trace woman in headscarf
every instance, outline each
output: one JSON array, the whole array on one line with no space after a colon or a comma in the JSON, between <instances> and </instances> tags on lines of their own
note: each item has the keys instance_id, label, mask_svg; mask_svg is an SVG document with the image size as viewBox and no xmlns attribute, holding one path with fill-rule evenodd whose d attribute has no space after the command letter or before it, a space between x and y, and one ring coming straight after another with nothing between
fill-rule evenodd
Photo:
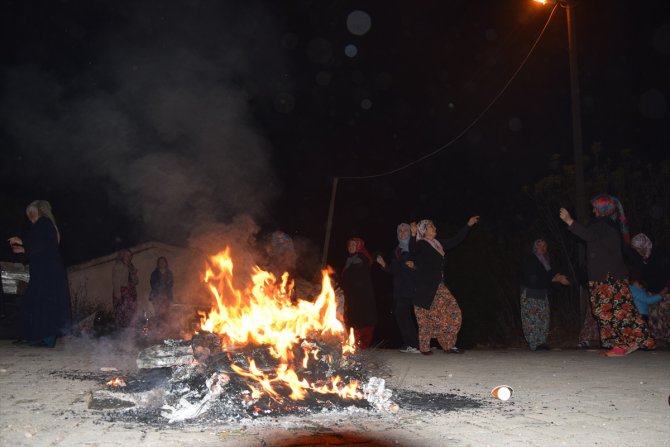
<instances>
[{"instance_id":1,"label":"woman in headscarf","mask_svg":"<svg viewBox=\"0 0 670 447\"><path fill-rule=\"evenodd\" d=\"M115 323L118 328L124 328L130 326L134 318L137 306L137 294L136 287L139 281L138 280L137 270L132 262L132 252L128 249L121 249L118 253L113 269L112 275L113 283L113 306L115 317Z\"/></svg>"},{"instance_id":2,"label":"woman in headscarf","mask_svg":"<svg viewBox=\"0 0 670 447\"><path fill-rule=\"evenodd\" d=\"M552 267L548 253L548 243L543 239L536 239L532 248L532 254L526 257L524 263L520 304L522 325L524 336L532 351L549 349L546 343L550 325L550 310L548 298L548 292L553 283L559 283L563 285L570 285L569 281L566 276L556 272Z\"/></svg>"},{"instance_id":3,"label":"woman in headscarf","mask_svg":"<svg viewBox=\"0 0 670 447\"><path fill-rule=\"evenodd\" d=\"M631 241L623 208L618 199L605 193L591 199L595 219L586 227L574 220L565 208L560 209L560 218L567 224L570 231L585 241L587 248L587 264L590 298L593 312L598 321L602 345L613 347L604 354L610 356L624 356L640 348L655 349L655 341L650 335L647 327L636 308L629 288L628 271L623 258L623 246Z\"/></svg>"},{"instance_id":4,"label":"woman in headscarf","mask_svg":"<svg viewBox=\"0 0 670 447\"><path fill-rule=\"evenodd\" d=\"M645 284L651 293L660 293L667 285L669 278L670 266L667 257L653 249L653 244L649 237L643 233L639 233L631 239L631 249L628 254L630 265L630 272L631 280L637 280Z\"/></svg>"},{"instance_id":5,"label":"woman in headscarf","mask_svg":"<svg viewBox=\"0 0 670 447\"><path fill-rule=\"evenodd\" d=\"M30 267L30 281L21 308L20 340L36 346L54 347L57 337L68 333L71 321L69 288L64 265L58 251L60 236L49 202L42 200L35 200L26 209L26 214L32 226L25 238L11 237L9 242L14 253L25 255L26 260Z\"/></svg>"},{"instance_id":6,"label":"woman in headscarf","mask_svg":"<svg viewBox=\"0 0 670 447\"><path fill-rule=\"evenodd\" d=\"M377 256L376 260L382 267L384 271L393 275L393 296L395 303L395 316L401 335L403 346L400 351L406 353L419 353L418 346L417 326L413 308L413 299L416 289L415 270L408 265L412 265L409 249L410 233L410 225L406 223L400 223L397 228L398 246L393 250L391 264L387 265L382 256Z\"/></svg>"},{"instance_id":7,"label":"woman in headscarf","mask_svg":"<svg viewBox=\"0 0 670 447\"><path fill-rule=\"evenodd\" d=\"M658 294L662 299L658 302L649 306L648 323L651 333L656 339L661 339L670 342L670 294L667 287L670 282L670 263L666 256L653 249L653 243L647 235L641 233L634 236L631 240L632 253L630 257L631 265L631 281L638 281L644 285L645 289L653 295Z\"/></svg>"},{"instance_id":8,"label":"woman in headscarf","mask_svg":"<svg viewBox=\"0 0 670 447\"><path fill-rule=\"evenodd\" d=\"M461 312L456 300L444 283L443 277L445 254L463 241L468 234L471 227L479 221L479 216L473 216L454 238L444 241L436 239L437 229L431 220L422 220L417 224L413 222L410 226L411 233L410 250L414 261L412 265L416 270L417 287L414 299L414 308L418 326L419 349L423 355L431 355L430 344L432 338L437 338L445 353L463 353L455 345L462 320Z\"/></svg>"},{"instance_id":9,"label":"woman in headscarf","mask_svg":"<svg viewBox=\"0 0 670 447\"><path fill-rule=\"evenodd\" d=\"M365 247L364 241L359 238L350 238L347 243L347 249L349 254L342 272L342 287L345 299L345 319L348 326L353 328L355 338L361 349L368 349L372 343L377 316L374 294L370 273L371 257Z\"/></svg>"}]
</instances>

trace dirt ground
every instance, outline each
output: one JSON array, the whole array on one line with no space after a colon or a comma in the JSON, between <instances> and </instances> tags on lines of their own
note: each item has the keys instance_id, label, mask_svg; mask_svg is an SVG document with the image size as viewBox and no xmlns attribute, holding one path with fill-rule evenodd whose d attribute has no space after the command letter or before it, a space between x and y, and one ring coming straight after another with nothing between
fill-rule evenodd
<instances>
[{"instance_id":1,"label":"dirt ground","mask_svg":"<svg viewBox=\"0 0 670 447\"><path fill-rule=\"evenodd\" d=\"M127 372L135 368L136 350L129 346L70 337L59 341L55 349L27 347L0 340L0 445L5 446L278 446L347 445L410 446L670 446L670 351L636 352L625 358L604 358L597 351L561 350L534 352L523 350L471 350L462 355L419 356L385 349L370 352L370 364L383 365L381 375L392 390L412 390L427 393L452 393L482 403L479 407L437 412L401 408L397 413L371 412L342 412L303 417L260 418L239 423L162 426L113 421L108 410L91 410L87 404L92 392L105 388L104 378L114 374L100 369L113 367ZM500 401L490 396L491 388L503 384L510 385L514 391L510 401Z\"/></svg>"}]
</instances>

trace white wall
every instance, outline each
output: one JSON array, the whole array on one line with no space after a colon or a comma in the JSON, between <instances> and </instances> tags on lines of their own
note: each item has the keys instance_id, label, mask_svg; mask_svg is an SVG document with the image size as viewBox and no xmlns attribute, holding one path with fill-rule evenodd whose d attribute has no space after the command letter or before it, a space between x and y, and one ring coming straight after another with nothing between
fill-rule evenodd
<instances>
[{"instance_id":1,"label":"white wall","mask_svg":"<svg viewBox=\"0 0 670 447\"><path fill-rule=\"evenodd\" d=\"M155 242L150 242L129 248L133 254L133 263L138 270L139 283L137 287L138 295L138 310L142 311L146 307L150 290L150 276L156 265L157 258L163 256L167 258L169 266L174 276L174 300L176 304L188 305L205 304L209 302L209 298L201 284L205 266L203 258L193 251L183 248ZM112 269L118 254L114 253L77 265L68 268L68 276L73 305L77 306L77 300L83 300L88 307L100 307L112 311Z\"/></svg>"}]
</instances>

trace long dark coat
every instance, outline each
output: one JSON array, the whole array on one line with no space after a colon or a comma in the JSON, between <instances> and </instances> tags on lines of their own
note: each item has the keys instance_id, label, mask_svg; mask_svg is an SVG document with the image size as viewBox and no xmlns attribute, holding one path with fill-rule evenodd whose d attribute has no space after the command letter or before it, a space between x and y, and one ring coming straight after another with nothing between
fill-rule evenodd
<instances>
[{"instance_id":1,"label":"long dark coat","mask_svg":"<svg viewBox=\"0 0 670 447\"><path fill-rule=\"evenodd\" d=\"M21 307L21 338L30 341L36 341L49 336L63 335L68 332L71 324L71 318L70 297L65 268L58 251L57 231L53 223L47 218L41 217L32 226L27 236L23 239L26 260L29 264L30 280Z\"/></svg>"},{"instance_id":2,"label":"long dark coat","mask_svg":"<svg viewBox=\"0 0 670 447\"><path fill-rule=\"evenodd\" d=\"M372 283L367 258L360 253L354 253L348 260L342 273L342 287L345 297L345 317L347 325L351 327L358 328L373 326L377 323L377 313Z\"/></svg>"}]
</instances>

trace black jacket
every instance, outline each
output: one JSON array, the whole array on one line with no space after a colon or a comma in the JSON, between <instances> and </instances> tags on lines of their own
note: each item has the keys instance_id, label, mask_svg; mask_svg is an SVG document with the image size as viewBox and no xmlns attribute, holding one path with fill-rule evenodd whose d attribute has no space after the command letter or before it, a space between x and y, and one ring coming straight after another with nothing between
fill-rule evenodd
<instances>
[{"instance_id":1,"label":"black jacket","mask_svg":"<svg viewBox=\"0 0 670 447\"><path fill-rule=\"evenodd\" d=\"M369 267L367 258L358 252L349 257L348 261L343 270L341 283L345 298L345 318L348 326L356 328L360 328L375 325L377 321L376 305Z\"/></svg>"},{"instance_id":2,"label":"black jacket","mask_svg":"<svg viewBox=\"0 0 670 447\"><path fill-rule=\"evenodd\" d=\"M585 241L586 245L588 279L592 281L605 282L609 272L615 279L624 279L628 277L628 270L623 259L622 246L623 242L621 234L615 222L608 217L602 217L594 220L586 227L575 220L568 228L571 232Z\"/></svg>"},{"instance_id":3,"label":"black jacket","mask_svg":"<svg viewBox=\"0 0 670 447\"><path fill-rule=\"evenodd\" d=\"M413 260L409 251L403 251L398 247L392 252L392 259L391 263L386 265L384 271L393 275L393 297L397 300L407 299L412 300L416 291L416 273L414 269L409 268L406 264L407 261Z\"/></svg>"},{"instance_id":4,"label":"black jacket","mask_svg":"<svg viewBox=\"0 0 670 447\"><path fill-rule=\"evenodd\" d=\"M631 280L637 280L642 282L650 293L655 294L660 292L666 285L670 278L670 261L664 253L655 248L652 252L650 257L645 264L641 256L633 249L624 252L629 262L630 276Z\"/></svg>"},{"instance_id":5,"label":"black jacket","mask_svg":"<svg viewBox=\"0 0 670 447\"><path fill-rule=\"evenodd\" d=\"M525 257L523 268L522 287L527 289L526 296L530 298L546 298L547 291L552 285L552 279L556 273L553 268L547 271L542 263L533 253Z\"/></svg>"},{"instance_id":6,"label":"black jacket","mask_svg":"<svg viewBox=\"0 0 670 447\"><path fill-rule=\"evenodd\" d=\"M417 284L414 299L414 304L425 309L429 309L432 303L439 285L443 280L444 262L445 258L438 252L425 240L421 240L417 242L415 237L410 238L410 252L414 260L416 271L416 278ZM456 236L448 240L444 241L438 239L446 253L454 248L462 242L469 233L470 227L466 225L458 232Z\"/></svg>"}]
</instances>

